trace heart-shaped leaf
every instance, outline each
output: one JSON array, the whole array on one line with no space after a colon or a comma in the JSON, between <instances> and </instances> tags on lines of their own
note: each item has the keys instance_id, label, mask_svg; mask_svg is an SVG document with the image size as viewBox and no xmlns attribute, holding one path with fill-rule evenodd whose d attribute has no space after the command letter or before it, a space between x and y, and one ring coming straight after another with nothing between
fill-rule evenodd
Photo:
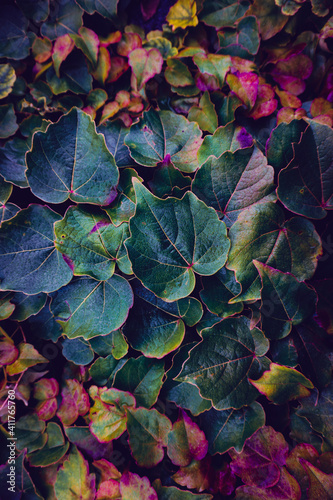
<instances>
[{"instance_id":1,"label":"heart-shaped leaf","mask_svg":"<svg viewBox=\"0 0 333 500\"><path fill-rule=\"evenodd\" d=\"M74 0L57 0L51 14L41 28L41 32L43 36L53 40L60 36L70 33L77 33L82 24L82 18L83 12Z\"/></svg>"},{"instance_id":2,"label":"heart-shaped leaf","mask_svg":"<svg viewBox=\"0 0 333 500\"><path fill-rule=\"evenodd\" d=\"M258 330L250 330L248 318L243 317L225 319L213 326L202 331L203 340L190 351L190 356L183 366L182 370L175 380L182 382L186 382L196 385L203 397L212 401L214 408L221 410L232 408L238 409L247 404L251 404L257 397L257 392L252 390L248 378L259 375L261 368L258 358L264 355L268 348L267 343L262 333Z\"/></svg>"},{"instance_id":3,"label":"heart-shaped leaf","mask_svg":"<svg viewBox=\"0 0 333 500\"><path fill-rule=\"evenodd\" d=\"M138 123L132 125L129 133L125 139L125 144L129 147L132 158L138 163L145 166L154 167L164 160L167 160L180 170L187 173L195 171L199 165L197 159L197 152L202 142L201 136L202 134L197 124L190 122L184 117L168 111L155 111L152 107L148 112L144 112L143 117Z\"/></svg>"},{"instance_id":4,"label":"heart-shaped leaf","mask_svg":"<svg viewBox=\"0 0 333 500\"><path fill-rule=\"evenodd\" d=\"M26 209L22 210L14 217L8 221L3 222L0 231L1 252L0 259L1 290L15 290L30 294L47 293L66 285L72 277L72 273L55 248L53 242L54 237L53 224L61 217L47 207L38 205L31 205Z\"/></svg>"},{"instance_id":5,"label":"heart-shaped leaf","mask_svg":"<svg viewBox=\"0 0 333 500\"><path fill-rule=\"evenodd\" d=\"M31 151L27 153L26 159L28 167L27 176L30 187L33 193L44 201L54 203L61 203L69 198L73 201L105 205L111 203L116 196L116 187L118 183L119 173L112 155L108 150L103 136L96 133L96 128L89 115L74 107L68 114L62 116L58 122L50 125L45 133L37 132L34 136Z\"/></svg>"},{"instance_id":6,"label":"heart-shaped leaf","mask_svg":"<svg viewBox=\"0 0 333 500\"><path fill-rule=\"evenodd\" d=\"M150 80L152 77L161 72L163 64L163 58L161 54L158 50L153 48L149 50L142 48L138 48L130 52L128 60L133 72L135 76L137 89L140 90L148 80Z\"/></svg>"},{"instance_id":7,"label":"heart-shaped leaf","mask_svg":"<svg viewBox=\"0 0 333 500\"><path fill-rule=\"evenodd\" d=\"M68 285L62 288L53 294L50 308L52 312L56 317L63 330L63 333L69 338L83 337L87 340L98 335L105 335L121 326L127 318L128 312L133 304L133 294L130 286L126 279L114 274L111 278L106 281L97 281L91 278L82 277L76 278Z\"/></svg>"},{"instance_id":8,"label":"heart-shaped leaf","mask_svg":"<svg viewBox=\"0 0 333 500\"><path fill-rule=\"evenodd\" d=\"M130 220L130 228L131 236L125 243L133 268L134 273L148 289L160 297L171 301L185 297L191 293L195 285L194 271L203 275L210 275L215 273L224 265L229 248L229 242L227 237L225 224L219 221L215 211L209 208L192 193L186 193L182 199L170 198L163 200L155 197L142 185L138 181L134 181L137 203L135 216Z\"/></svg>"}]
</instances>

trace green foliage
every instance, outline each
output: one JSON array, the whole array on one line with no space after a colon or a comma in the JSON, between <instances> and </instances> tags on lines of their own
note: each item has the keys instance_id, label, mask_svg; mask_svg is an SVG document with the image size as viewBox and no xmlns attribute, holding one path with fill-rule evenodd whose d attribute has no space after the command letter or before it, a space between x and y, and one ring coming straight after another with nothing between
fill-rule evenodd
<instances>
[{"instance_id":1,"label":"green foliage","mask_svg":"<svg viewBox=\"0 0 333 500\"><path fill-rule=\"evenodd\" d=\"M52 500L104 500L315 499L331 499L333 470L332 385L332 225L329 220L333 196L333 69L333 9L328 0L107 0L5 0L1 6L0 57L0 365L3 375L0 385L1 497ZM12 439L15 447L15 490L6 491L14 456L7 446Z\"/></svg>"}]
</instances>

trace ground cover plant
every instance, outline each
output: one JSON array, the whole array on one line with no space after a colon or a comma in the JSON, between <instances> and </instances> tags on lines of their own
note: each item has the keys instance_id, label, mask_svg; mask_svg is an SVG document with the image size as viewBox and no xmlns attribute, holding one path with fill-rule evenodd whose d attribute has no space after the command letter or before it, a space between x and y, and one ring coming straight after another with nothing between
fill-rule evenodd
<instances>
[{"instance_id":1,"label":"ground cover plant","mask_svg":"<svg viewBox=\"0 0 333 500\"><path fill-rule=\"evenodd\" d=\"M1 499L98 500L319 499L333 499L332 338L333 260L332 223L329 217L333 204L333 9L330 0L107 0L6 0L1 4L0 43L0 262L1 464Z\"/></svg>"}]
</instances>

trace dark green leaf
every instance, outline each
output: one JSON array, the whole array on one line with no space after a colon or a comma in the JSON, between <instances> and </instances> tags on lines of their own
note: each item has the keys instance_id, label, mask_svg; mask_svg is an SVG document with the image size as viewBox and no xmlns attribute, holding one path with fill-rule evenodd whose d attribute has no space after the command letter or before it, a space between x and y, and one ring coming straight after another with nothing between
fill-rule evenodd
<instances>
[{"instance_id":1,"label":"dark green leaf","mask_svg":"<svg viewBox=\"0 0 333 500\"><path fill-rule=\"evenodd\" d=\"M31 145L29 141L15 137L14 139L7 141L5 145L0 150L0 172L6 181L11 182L16 185L23 188L28 187L28 183L25 174L26 169L25 154L30 149Z\"/></svg>"},{"instance_id":2,"label":"dark green leaf","mask_svg":"<svg viewBox=\"0 0 333 500\"><path fill-rule=\"evenodd\" d=\"M25 320L31 316L39 313L46 303L47 295L43 293L40 293L36 295L27 295L23 293L17 292L12 295L11 301L15 306L15 310L11 317L12 320L21 321Z\"/></svg>"},{"instance_id":3,"label":"dark green leaf","mask_svg":"<svg viewBox=\"0 0 333 500\"><path fill-rule=\"evenodd\" d=\"M2 6L1 16L0 37L0 57L5 57L17 60L25 59L29 55L30 47L30 42L27 31L28 25L28 19L23 14L20 9L11 3L7 2Z\"/></svg>"},{"instance_id":4,"label":"dark green leaf","mask_svg":"<svg viewBox=\"0 0 333 500\"><path fill-rule=\"evenodd\" d=\"M117 12L117 8L118 0L109 0L108 2L104 2L101 0L77 0L78 5L88 13L92 15L95 11L107 19L114 20L116 16Z\"/></svg>"},{"instance_id":5,"label":"dark green leaf","mask_svg":"<svg viewBox=\"0 0 333 500\"><path fill-rule=\"evenodd\" d=\"M55 0L53 3L53 7L52 12L47 21L41 26L41 34L51 40L53 40L60 36L70 33L77 33L82 24L82 11L74 0Z\"/></svg>"},{"instance_id":6,"label":"dark green leaf","mask_svg":"<svg viewBox=\"0 0 333 500\"><path fill-rule=\"evenodd\" d=\"M273 129L266 145L266 154L269 165L273 166L276 173L277 173L288 165L293 158L294 154L293 144L299 143L303 132L307 127L305 120L293 120L289 123L280 123L277 127Z\"/></svg>"},{"instance_id":7,"label":"dark green leaf","mask_svg":"<svg viewBox=\"0 0 333 500\"><path fill-rule=\"evenodd\" d=\"M241 286L235 279L234 272L224 268L221 269L214 275L210 277L202 277L203 290L200 293L200 297L210 312L218 315L223 318L233 315L242 311L244 305L240 302L235 304L229 304L229 300L241 292Z\"/></svg>"},{"instance_id":8,"label":"dark green leaf","mask_svg":"<svg viewBox=\"0 0 333 500\"><path fill-rule=\"evenodd\" d=\"M126 168L120 171L120 178L118 187L119 195L109 208L104 208L114 225L118 226L124 222L128 222L130 218L134 215L136 206L135 203L136 199L133 184L133 179L135 178L141 181L143 180L133 168Z\"/></svg>"},{"instance_id":9,"label":"dark green leaf","mask_svg":"<svg viewBox=\"0 0 333 500\"><path fill-rule=\"evenodd\" d=\"M73 339L65 339L62 343L62 354L67 360L71 361L77 365L87 365L93 360L94 356L93 351L88 342L83 339L79 338Z\"/></svg>"},{"instance_id":10,"label":"dark green leaf","mask_svg":"<svg viewBox=\"0 0 333 500\"><path fill-rule=\"evenodd\" d=\"M90 92L92 88L92 77L88 70L85 58L80 52L73 52L61 66L61 72L60 77L58 77L53 67L49 68L46 74L46 80L54 95L57 95L69 91L71 91L77 94L86 94ZM63 100L67 99L70 102L64 106L66 111L74 106L78 106L78 105L72 95L63 96Z\"/></svg>"},{"instance_id":11,"label":"dark green leaf","mask_svg":"<svg viewBox=\"0 0 333 500\"><path fill-rule=\"evenodd\" d=\"M17 130L18 126L14 109L13 104L8 104L0 106L0 139L7 138L13 135Z\"/></svg>"},{"instance_id":12,"label":"dark green leaf","mask_svg":"<svg viewBox=\"0 0 333 500\"><path fill-rule=\"evenodd\" d=\"M30 19L36 23L39 23L46 20L49 14L49 0L16 0L17 4L28 19Z\"/></svg>"},{"instance_id":13,"label":"dark green leaf","mask_svg":"<svg viewBox=\"0 0 333 500\"><path fill-rule=\"evenodd\" d=\"M117 120L113 121L109 121L104 124L99 126L96 130L104 135L107 147L114 157L117 165L119 168L126 167L131 167L136 165L135 161L130 156L129 150L124 141L124 140L130 129L124 126L121 120Z\"/></svg>"},{"instance_id":14,"label":"dark green leaf","mask_svg":"<svg viewBox=\"0 0 333 500\"><path fill-rule=\"evenodd\" d=\"M209 0L204 2L204 7L200 13L199 17L201 21L210 26L214 26L218 28L225 27L233 27L235 22L239 19L242 18L249 7L249 3L247 1L237 2L234 0Z\"/></svg>"},{"instance_id":15,"label":"dark green leaf","mask_svg":"<svg viewBox=\"0 0 333 500\"><path fill-rule=\"evenodd\" d=\"M53 422L49 422L46 429L47 441L42 449L36 451L28 455L29 464L36 467L45 467L49 465L57 462L64 456L67 451L69 447L69 441L65 442L65 440L59 425Z\"/></svg>"},{"instance_id":16,"label":"dark green leaf","mask_svg":"<svg viewBox=\"0 0 333 500\"><path fill-rule=\"evenodd\" d=\"M120 359L125 356L128 350L128 345L123 335L121 330L116 330L107 335L95 337L89 341L90 344L94 351L100 356L108 356L110 353L116 359Z\"/></svg>"}]
</instances>

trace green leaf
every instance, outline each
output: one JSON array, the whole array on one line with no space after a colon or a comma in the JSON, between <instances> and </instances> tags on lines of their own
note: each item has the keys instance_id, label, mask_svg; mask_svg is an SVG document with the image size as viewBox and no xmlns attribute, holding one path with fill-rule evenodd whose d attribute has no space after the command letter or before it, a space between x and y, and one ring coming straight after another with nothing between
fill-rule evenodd
<instances>
[{"instance_id":1,"label":"green leaf","mask_svg":"<svg viewBox=\"0 0 333 500\"><path fill-rule=\"evenodd\" d=\"M2 222L10 219L16 215L20 210L18 206L11 203L6 203L8 204L2 205L0 203L0 227L2 223Z\"/></svg>"},{"instance_id":2,"label":"green leaf","mask_svg":"<svg viewBox=\"0 0 333 500\"><path fill-rule=\"evenodd\" d=\"M127 417L126 409L135 406L135 398L129 393L115 389L100 388L93 386L89 390L89 395L94 400L94 404L90 409L90 431L102 442L108 442L121 436L126 429Z\"/></svg>"},{"instance_id":3,"label":"green leaf","mask_svg":"<svg viewBox=\"0 0 333 500\"><path fill-rule=\"evenodd\" d=\"M132 158L138 163L145 166L154 167L164 160L170 161L174 166L183 172L194 172L199 166L196 156L202 141L201 136L202 134L197 124L189 122L186 118L170 111L155 111L152 107L148 112L144 112L143 117L138 123L132 125L129 133L125 139L125 144L129 147Z\"/></svg>"},{"instance_id":4,"label":"green leaf","mask_svg":"<svg viewBox=\"0 0 333 500\"><path fill-rule=\"evenodd\" d=\"M317 300L316 292L305 284L300 282L290 274L286 274L278 270L254 260L253 262L259 273L262 281L261 300L261 326L264 333L269 339L277 339L285 337L290 333L292 325L297 325L306 319L314 313Z\"/></svg>"},{"instance_id":5,"label":"green leaf","mask_svg":"<svg viewBox=\"0 0 333 500\"><path fill-rule=\"evenodd\" d=\"M35 295L30 296L19 292L14 293L10 300L15 306L15 310L11 316L12 320L20 321L24 321L31 316L37 314L44 306L46 302L47 295L42 293Z\"/></svg>"},{"instance_id":6,"label":"green leaf","mask_svg":"<svg viewBox=\"0 0 333 500\"><path fill-rule=\"evenodd\" d=\"M215 211L197 199L193 193L187 192L182 199L170 198L163 200L155 197L143 186L135 180L135 189L137 201L136 213L130 222L131 237L125 243L134 273L148 289L158 296L170 301L185 297L191 293L195 285L194 271L203 275L210 275L215 273L224 265L229 247L225 224L219 221Z\"/></svg>"},{"instance_id":7,"label":"green leaf","mask_svg":"<svg viewBox=\"0 0 333 500\"><path fill-rule=\"evenodd\" d=\"M46 429L47 441L43 448L32 453L28 455L29 464L35 467L45 467L52 464L57 462L64 456L67 451L69 447L69 441L65 442L65 440L59 425L53 422L49 422Z\"/></svg>"},{"instance_id":8,"label":"green leaf","mask_svg":"<svg viewBox=\"0 0 333 500\"><path fill-rule=\"evenodd\" d=\"M125 363L117 372L114 379L113 386L118 389L131 393L135 398L138 406L142 406L149 408L156 403L162 385L162 381L164 374L164 362L162 361L149 359L141 355L138 359L130 358Z\"/></svg>"},{"instance_id":9,"label":"green leaf","mask_svg":"<svg viewBox=\"0 0 333 500\"><path fill-rule=\"evenodd\" d=\"M54 44L52 52L52 56L53 66L57 77L60 78L60 67L63 61L65 61L74 48L74 42L71 37L67 33L57 38Z\"/></svg>"},{"instance_id":10,"label":"green leaf","mask_svg":"<svg viewBox=\"0 0 333 500\"><path fill-rule=\"evenodd\" d=\"M3 489L4 500L12 498L32 499L37 500L43 500L43 497L37 492L36 487L32 481L30 475L26 469L24 464L26 457L26 449L15 458L15 477L14 484L15 482L14 490L9 490L10 483L7 483L10 479L11 474L13 470L9 467L13 467L8 461L6 465L1 466L0 473L0 482L8 488L8 490Z\"/></svg>"},{"instance_id":11,"label":"green leaf","mask_svg":"<svg viewBox=\"0 0 333 500\"><path fill-rule=\"evenodd\" d=\"M51 340L56 343L61 334L61 327L56 321L53 315L50 311L49 307L50 299L48 299L46 304L36 316L31 316L27 321L30 327L37 333L37 337L41 338L45 340Z\"/></svg>"},{"instance_id":12,"label":"green leaf","mask_svg":"<svg viewBox=\"0 0 333 500\"><path fill-rule=\"evenodd\" d=\"M293 145L294 155L292 160L285 169L280 172L279 177L278 196L287 209L298 214L315 219L321 219L327 215L327 210L331 210L333 207L332 195L333 191L331 151L333 143L333 132L331 128L315 121L311 121L308 127L302 135L299 143Z\"/></svg>"},{"instance_id":13,"label":"green leaf","mask_svg":"<svg viewBox=\"0 0 333 500\"><path fill-rule=\"evenodd\" d=\"M184 29L191 26L195 26L198 24L197 9L196 0L178 0L170 9L166 17L167 22L171 25L173 30L180 28Z\"/></svg>"},{"instance_id":14,"label":"green leaf","mask_svg":"<svg viewBox=\"0 0 333 500\"><path fill-rule=\"evenodd\" d=\"M267 142L266 149L266 154L269 165L273 166L276 173L277 173L288 165L293 158L294 154L294 145L300 142L302 134L307 127L307 123L303 120L297 120L296 119L288 123L283 122L273 129Z\"/></svg>"},{"instance_id":15,"label":"green leaf","mask_svg":"<svg viewBox=\"0 0 333 500\"><path fill-rule=\"evenodd\" d=\"M123 224L118 227L114 226L102 210L89 210L77 207L70 207L67 211L64 218L55 224L54 229L56 238L55 241L55 247L61 252L75 275L87 275L98 280L106 280L110 278L114 272L119 250L124 238L128 236L127 224Z\"/></svg>"},{"instance_id":16,"label":"green leaf","mask_svg":"<svg viewBox=\"0 0 333 500\"><path fill-rule=\"evenodd\" d=\"M62 344L63 350L62 348L62 353L65 358L69 361L71 361L77 365L82 365L84 366L90 364L93 359L94 359L94 355L93 351L88 342L81 338L76 338L74 339L65 339Z\"/></svg>"},{"instance_id":17,"label":"green leaf","mask_svg":"<svg viewBox=\"0 0 333 500\"><path fill-rule=\"evenodd\" d=\"M258 31L258 22L254 16L247 16L239 21L235 30L234 31L226 30L220 30L218 33L221 50L218 53L243 57L247 59L253 55L257 54L260 44L260 39Z\"/></svg>"},{"instance_id":18,"label":"green leaf","mask_svg":"<svg viewBox=\"0 0 333 500\"><path fill-rule=\"evenodd\" d=\"M71 443L75 445L86 453L95 460L100 458L111 452L112 448L112 443L103 443L99 442L95 436L91 432L88 426L79 426L67 427L67 425L64 429L66 435Z\"/></svg>"},{"instance_id":19,"label":"green leaf","mask_svg":"<svg viewBox=\"0 0 333 500\"><path fill-rule=\"evenodd\" d=\"M126 360L122 359L119 361L110 354L104 358L102 357L97 358L95 362L90 366L89 373L94 381L98 386L103 386L107 385L108 387L112 385L114 380L115 375L119 369L123 366Z\"/></svg>"},{"instance_id":20,"label":"green leaf","mask_svg":"<svg viewBox=\"0 0 333 500\"><path fill-rule=\"evenodd\" d=\"M126 472L122 476L119 482L119 486L122 500L131 500L135 497L135 500L158 500L157 494L155 490L151 487L150 483L147 477L141 477L134 473Z\"/></svg>"},{"instance_id":21,"label":"green leaf","mask_svg":"<svg viewBox=\"0 0 333 500\"><path fill-rule=\"evenodd\" d=\"M242 284L242 293L230 302L236 302L244 300L251 300L260 298L260 281L258 273L252 261L255 259L286 273L290 272L300 281L311 278L316 268L318 257L321 253L321 241L312 223L301 217L295 217L285 222L283 212L280 207L272 203L259 203L247 209L243 210L229 232L231 244L227 265L228 269L235 270L236 280Z\"/></svg>"},{"instance_id":22,"label":"green leaf","mask_svg":"<svg viewBox=\"0 0 333 500\"><path fill-rule=\"evenodd\" d=\"M284 404L291 400L302 398L308 396L311 392L307 389L311 389L314 387L311 381L295 369L273 363L271 363L269 371L266 371L258 380L249 380L255 387L271 401L277 404Z\"/></svg>"},{"instance_id":23,"label":"green leaf","mask_svg":"<svg viewBox=\"0 0 333 500\"><path fill-rule=\"evenodd\" d=\"M210 99L209 92L205 91L201 98L199 102L199 106L192 106L188 114L189 121L193 121L197 122L201 130L207 131L213 134L218 126L218 120L214 105Z\"/></svg>"},{"instance_id":24,"label":"green leaf","mask_svg":"<svg viewBox=\"0 0 333 500\"><path fill-rule=\"evenodd\" d=\"M233 153L239 149L243 149L251 147L253 144L253 140L250 134L246 130L245 128L238 125L237 126L234 121L227 125L217 128L213 135L206 135L198 151L197 157L200 165L206 162L211 154L217 158L227 151L229 151ZM248 153L245 149L244 154Z\"/></svg>"},{"instance_id":25,"label":"green leaf","mask_svg":"<svg viewBox=\"0 0 333 500\"><path fill-rule=\"evenodd\" d=\"M230 271L224 267L221 269L214 275L210 277L202 277L203 290L200 293L200 297L210 312L218 315L223 318L231 316L242 311L244 306L241 302L234 304L229 304L229 300L235 297L241 290L240 284L235 279L234 271Z\"/></svg>"},{"instance_id":26,"label":"green leaf","mask_svg":"<svg viewBox=\"0 0 333 500\"><path fill-rule=\"evenodd\" d=\"M133 74L135 78L135 86L138 90L142 89L145 83L157 74L161 72L163 64L163 58L161 54L158 50L154 48L147 50L143 48L138 48L131 51L128 57L128 62L132 70Z\"/></svg>"},{"instance_id":27,"label":"green leaf","mask_svg":"<svg viewBox=\"0 0 333 500\"><path fill-rule=\"evenodd\" d=\"M186 190L189 190L192 180L189 176L185 176L177 169L171 164L173 163L167 161L162 163L159 167L155 169L154 174L153 180L149 182L149 186L155 196L162 198L168 196L173 196L179 198L181 198Z\"/></svg>"},{"instance_id":28,"label":"green leaf","mask_svg":"<svg viewBox=\"0 0 333 500\"><path fill-rule=\"evenodd\" d=\"M58 77L53 67L51 67L46 71L46 80L53 94L57 95L69 91L78 94L88 94L92 89L92 77L88 71L86 61L82 53L73 51L61 66L61 73ZM64 104L60 104L59 107L63 106L65 111L69 110L74 106L81 107L80 101L70 94L61 98Z\"/></svg>"},{"instance_id":29,"label":"green leaf","mask_svg":"<svg viewBox=\"0 0 333 500\"><path fill-rule=\"evenodd\" d=\"M0 269L1 289L19 291L29 294L47 293L66 285L73 275L53 245L53 223L61 217L47 207L38 205L31 205L27 209L23 209L14 217L8 221L2 223L0 231L1 252L0 259Z\"/></svg>"},{"instance_id":30,"label":"green leaf","mask_svg":"<svg viewBox=\"0 0 333 500\"><path fill-rule=\"evenodd\" d=\"M24 14L30 19L36 23L39 23L46 20L49 14L49 0L38 0L36 3L36 0L17 0L16 2Z\"/></svg>"},{"instance_id":31,"label":"green leaf","mask_svg":"<svg viewBox=\"0 0 333 500\"><path fill-rule=\"evenodd\" d=\"M274 201L275 197L273 180L274 176L273 168L268 165L265 157L259 149L251 147L252 148L239 149L234 152L228 151L222 154L219 158L211 157L204 163L196 173L192 186L193 192L208 205L213 207L223 219L229 228L236 220L241 211L259 202Z\"/></svg>"},{"instance_id":32,"label":"green leaf","mask_svg":"<svg viewBox=\"0 0 333 500\"><path fill-rule=\"evenodd\" d=\"M134 284L133 288L135 296L135 305L124 327L124 332L132 347L142 352L145 356L150 357L161 358L178 347L184 338L185 330L184 320L190 327L198 322L202 315L202 307L199 301L191 297L181 299L171 303L167 303L142 286Z\"/></svg>"},{"instance_id":33,"label":"green leaf","mask_svg":"<svg viewBox=\"0 0 333 500\"><path fill-rule=\"evenodd\" d=\"M222 410L232 408L239 409L245 405L251 404L257 398L257 392L252 389L247 377L254 377L260 373L261 367L258 358L265 354L268 347L263 336L259 330L253 330L258 339L253 338L249 325L249 320L244 317L225 319L213 326L202 331L203 340L196 345L190 352L190 356L183 366L182 370L175 380L191 383L197 386L202 397L211 400L215 409Z\"/></svg>"},{"instance_id":34,"label":"green leaf","mask_svg":"<svg viewBox=\"0 0 333 500\"><path fill-rule=\"evenodd\" d=\"M34 451L42 448L45 444L47 440L47 436L44 432L46 427L44 421L39 420L37 414L29 414L20 418L16 423L15 437L18 439L16 445L18 450L22 450L26 447L28 454Z\"/></svg>"},{"instance_id":35,"label":"green leaf","mask_svg":"<svg viewBox=\"0 0 333 500\"><path fill-rule=\"evenodd\" d=\"M226 75L230 68L232 64L230 56L214 54L209 53L207 54L200 53L193 56L193 60L199 69L201 73L206 74L213 76L218 86L217 88L222 88L224 84Z\"/></svg>"},{"instance_id":36,"label":"green leaf","mask_svg":"<svg viewBox=\"0 0 333 500\"><path fill-rule=\"evenodd\" d=\"M31 151L27 153L26 159L28 167L27 176L31 191L44 201L52 203L60 203L65 201L69 198L73 201L104 205L108 205L115 198L119 175L113 156L107 149L103 136L96 133L95 126L90 117L79 109L74 108L67 114L62 116L58 122L50 125L45 133L38 132L34 135Z\"/></svg>"},{"instance_id":37,"label":"green leaf","mask_svg":"<svg viewBox=\"0 0 333 500\"><path fill-rule=\"evenodd\" d=\"M93 65L95 67L98 61L99 43L99 39L96 33L90 29L85 27L80 27L78 35L70 35L72 40L74 41L76 47L80 49L83 53Z\"/></svg>"},{"instance_id":38,"label":"green leaf","mask_svg":"<svg viewBox=\"0 0 333 500\"><path fill-rule=\"evenodd\" d=\"M216 28L227 27L234 27L235 22L239 19L242 18L249 7L249 1L243 1L239 2L234 0L206 0L199 16L200 20L210 26L215 26Z\"/></svg>"},{"instance_id":39,"label":"green leaf","mask_svg":"<svg viewBox=\"0 0 333 500\"><path fill-rule=\"evenodd\" d=\"M5 145L0 150L0 173L4 178L5 180L23 188L29 186L25 174L26 168L25 155L31 145L30 145L29 141L15 137L14 139L7 141Z\"/></svg>"},{"instance_id":40,"label":"green leaf","mask_svg":"<svg viewBox=\"0 0 333 500\"><path fill-rule=\"evenodd\" d=\"M119 193L117 197L110 207L104 209L115 226L118 226L124 222L128 222L135 213L136 205L135 191L133 185L133 179L137 178L141 183L142 179L133 168L125 168L120 171L120 178L118 188Z\"/></svg>"},{"instance_id":41,"label":"green leaf","mask_svg":"<svg viewBox=\"0 0 333 500\"><path fill-rule=\"evenodd\" d=\"M127 429L129 436L128 440L133 457L140 466L149 468L154 466L161 462L164 456L164 452L163 447L167 446L167 441L168 435L172 428L170 420L165 416L159 413L156 409L148 410L144 408L127 408Z\"/></svg>"},{"instance_id":42,"label":"green leaf","mask_svg":"<svg viewBox=\"0 0 333 500\"><path fill-rule=\"evenodd\" d=\"M165 78L168 83L172 86L179 87L184 87L196 84L187 65L177 58L173 58L169 57L166 62L167 62L167 67L165 70Z\"/></svg>"},{"instance_id":43,"label":"green leaf","mask_svg":"<svg viewBox=\"0 0 333 500\"><path fill-rule=\"evenodd\" d=\"M238 453L242 451L245 441L256 431L265 424L265 411L259 403L255 402L250 405L244 407L238 410L232 409L218 411L213 408L201 415L201 425L206 435L209 445L208 451L212 455L217 453L222 454L229 450L230 448L234 448Z\"/></svg>"},{"instance_id":44,"label":"green leaf","mask_svg":"<svg viewBox=\"0 0 333 500\"><path fill-rule=\"evenodd\" d=\"M83 457L80 451L79 452L75 446L73 446L67 459L58 471L55 486L56 497L65 500L74 500L79 498L82 500L91 500L96 493L95 486L95 474L89 474L89 469L88 462Z\"/></svg>"},{"instance_id":45,"label":"green leaf","mask_svg":"<svg viewBox=\"0 0 333 500\"><path fill-rule=\"evenodd\" d=\"M167 453L173 464L180 466L185 466L189 465L192 459L201 460L207 455L208 445L204 432L199 428L197 424L190 419L186 412L182 410L180 416L177 421L173 424L172 429L168 436L167 449Z\"/></svg>"},{"instance_id":46,"label":"green leaf","mask_svg":"<svg viewBox=\"0 0 333 500\"><path fill-rule=\"evenodd\" d=\"M262 40L266 40L271 38L282 30L285 25L288 21L288 16L283 15L280 8L275 4L275 0L255 0L253 4L247 12L247 15L252 15L256 17L258 21L259 25L259 30Z\"/></svg>"},{"instance_id":47,"label":"green leaf","mask_svg":"<svg viewBox=\"0 0 333 500\"><path fill-rule=\"evenodd\" d=\"M11 183L7 183L0 175L0 204L4 205L7 202L11 195L12 194L13 186Z\"/></svg>"},{"instance_id":48,"label":"green leaf","mask_svg":"<svg viewBox=\"0 0 333 500\"><path fill-rule=\"evenodd\" d=\"M120 359L125 356L128 350L128 345L123 335L121 330L117 330L107 335L95 337L89 341L90 344L94 351L100 356L106 356L111 353L115 359Z\"/></svg>"},{"instance_id":49,"label":"green leaf","mask_svg":"<svg viewBox=\"0 0 333 500\"><path fill-rule=\"evenodd\" d=\"M125 138L129 132L131 128L125 126L121 120L117 120L113 121L108 121L97 127L97 132L104 135L106 144L108 149L114 157L116 163L119 168L128 167L132 167L136 165L135 161L130 156L129 150L124 141ZM129 171L134 172L134 170L132 169ZM119 187L122 187L121 183Z\"/></svg>"},{"instance_id":50,"label":"green leaf","mask_svg":"<svg viewBox=\"0 0 333 500\"><path fill-rule=\"evenodd\" d=\"M196 494L191 492L187 490L182 490L178 488L173 486L169 487L165 486L161 486L160 480L156 479L153 484L155 489L157 490L158 496L158 500L212 500L213 496L209 494Z\"/></svg>"},{"instance_id":51,"label":"green leaf","mask_svg":"<svg viewBox=\"0 0 333 500\"><path fill-rule=\"evenodd\" d=\"M59 323L63 329L63 333L69 338L82 337L87 340L98 335L105 335L121 326L127 318L128 312L133 304L133 294L130 286L126 280L120 276L114 274L111 278L106 281L97 281L93 279L84 277L74 278L67 286L62 288L53 294L50 307L52 312L56 317Z\"/></svg>"},{"instance_id":52,"label":"green leaf","mask_svg":"<svg viewBox=\"0 0 333 500\"><path fill-rule=\"evenodd\" d=\"M27 29L29 24L28 20L23 14L20 9L13 4L9 4L7 2L2 7L0 33L0 57L6 57L11 59L20 60L24 59L29 56L30 42Z\"/></svg>"},{"instance_id":53,"label":"green leaf","mask_svg":"<svg viewBox=\"0 0 333 500\"><path fill-rule=\"evenodd\" d=\"M74 0L56 0L53 6L52 12L47 20L41 27L41 34L51 40L53 40L65 34L77 33L82 24L82 17L83 13L81 9Z\"/></svg>"},{"instance_id":54,"label":"green leaf","mask_svg":"<svg viewBox=\"0 0 333 500\"><path fill-rule=\"evenodd\" d=\"M114 20L117 13L117 8L118 0L110 0L106 3L99 0L77 0L77 4L88 13L92 15L95 11L102 16L110 20Z\"/></svg>"},{"instance_id":55,"label":"green leaf","mask_svg":"<svg viewBox=\"0 0 333 500\"><path fill-rule=\"evenodd\" d=\"M0 99L2 99L11 93L12 89L13 86L16 79L16 76L14 68L9 64L0 64Z\"/></svg>"},{"instance_id":56,"label":"green leaf","mask_svg":"<svg viewBox=\"0 0 333 500\"><path fill-rule=\"evenodd\" d=\"M0 107L0 139L8 138L17 132L18 126L15 113L13 104L6 104L1 106Z\"/></svg>"}]
</instances>

